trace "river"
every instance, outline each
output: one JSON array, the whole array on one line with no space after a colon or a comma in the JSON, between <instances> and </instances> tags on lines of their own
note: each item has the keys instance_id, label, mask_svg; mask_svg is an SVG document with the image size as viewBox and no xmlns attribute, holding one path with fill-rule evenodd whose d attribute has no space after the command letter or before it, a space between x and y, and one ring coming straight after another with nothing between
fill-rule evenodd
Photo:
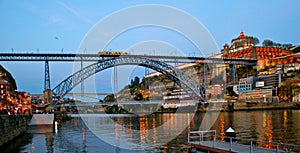
<instances>
[{"instance_id":1,"label":"river","mask_svg":"<svg viewBox=\"0 0 300 153\"><path fill-rule=\"evenodd\" d=\"M30 152L34 153L47 152L52 152L56 153L65 152L103 152L128 153L135 152L139 153L146 152L187 152L187 135L188 131L207 129L214 129L221 138L225 135L225 130L230 126L236 131L238 137L243 138L268 141L269 142L278 142L296 144L300 145L300 110L261 110L255 111L217 112L212 112L191 114L187 113L168 113L141 115L119 114L110 115L102 114L76 114L72 115L72 119L61 124L55 129L53 133L27 133L17 139L13 142L0 148L2 153L21 152Z\"/></svg>"}]
</instances>

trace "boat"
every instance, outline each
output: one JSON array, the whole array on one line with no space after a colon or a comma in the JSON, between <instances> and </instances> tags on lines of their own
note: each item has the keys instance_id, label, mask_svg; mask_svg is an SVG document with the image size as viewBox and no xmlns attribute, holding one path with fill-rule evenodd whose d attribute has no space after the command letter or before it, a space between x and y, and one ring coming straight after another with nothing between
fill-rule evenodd
<instances>
[{"instance_id":1,"label":"boat","mask_svg":"<svg viewBox=\"0 0 300 153\"><path fill-rule=\"evenodd\" d=\"M32 114L32 117L28 125L28 133L49 133L53 132L54 120L54 114Z\"/></svg>"},{"instance_id":2,"label":"boat","mask_svg":"<svg viewBox=\"0 0 300 153\"><path fill-rule=\"evenodd\" d=\"M52 113L47 113L49 112L48 109L50 105L48 104L39 104L35 105L32 105L33 112L32 117L28 125L29 126L28 131L28 133L46 133L53 132L54 118L54 114Z\"/></svg>"},{"instance_id":3,"label":"boat","mask_svg":"<svg viewBox=\"0 0 300 153\"><path fill-rule=\"evenodd\" d=\"M189 107L195 108L195 103L191 98L191 97L187 92L182 89L176 89L171 92L167 93L164 97L163 95L164 103L162 104L162 108L167 109L175 109Z\"/></svg>"},{"instance_id":4,"label":"boat","mask_svg":"<svg viewBox=\"0 0 300 153\"><path fill-rule=\"evenodd\" d=\"M163 98L165 101L169 101L176 100L174 101L178 100L177 101L188 99L190 99L190 95L185 91L182 89L177 89L173 90L173 91L166 94Z\"/></svg>"}]
</instances>

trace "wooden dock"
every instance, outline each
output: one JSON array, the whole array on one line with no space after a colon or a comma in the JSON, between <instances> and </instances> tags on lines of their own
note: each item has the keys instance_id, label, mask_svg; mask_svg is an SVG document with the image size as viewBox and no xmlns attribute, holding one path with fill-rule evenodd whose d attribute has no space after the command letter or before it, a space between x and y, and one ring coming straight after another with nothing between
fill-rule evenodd
<instances>
[{"instance_id":1,"label":"wooden dock","mask_svg":"<svg viewBox=\"0 0 300 153\"><path fill-rule=\"evenodd\" d=\"M228 142L224 141L217 141L216 131L214 130L209 130L205 131L193 131L188 134L188 141L189 145L194 147L198 150L200 151L204 151L216 153L282 153L289 152L291 147L297 151L298 151L300 150L300 146L298 145L292 145L288 144L276 143L272 142L273 146L275 146L275 148L265 148L255 145L253 145L253 143L257 143L253 140L248 140L249 144L249 145L231 141L234 140L239 140L238 138L233 138L227 137ZM283 148L287 148L286 149L280 150L279 147ZM244 142L246 141L244 139L239 139ZM270 142L265 142L268 143Z\"/></svg>"}]
</instances>

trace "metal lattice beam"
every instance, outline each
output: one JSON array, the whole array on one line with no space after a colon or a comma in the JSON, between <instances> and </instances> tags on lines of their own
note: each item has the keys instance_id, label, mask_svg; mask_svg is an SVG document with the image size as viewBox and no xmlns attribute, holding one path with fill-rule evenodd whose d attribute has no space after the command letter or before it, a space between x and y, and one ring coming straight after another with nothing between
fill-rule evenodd
<instances>
[{"instance_id":1,"label":"metal lattice beam","mask_svg":"<svg viewBox=\"0 0 300 153\"><path fill-rule=\"evenodd\" d=\"M99 62L90 65L78 71L64 80L53 89L53 93L58 96L62 97L72 90L76 86L89 77L99 72L114 66L123 65L138 65L150 68L159 72L163 74L173 81L178 85L184 89L190 91L189 94L195 99L199 100L199 97L202 101L206 100L202 98L198 95L205 97L205 89L194 79L191 76L187 75L180 70L179 69L175 69L170 65L160 61L140 57L140 58L128 56L122 56L118 57L97 61Z\"/></svg>"},{"instance_id":2,"label":"metal lattice beam","mask_svg":"<svg viewBox=\"0 0 300 153\"><path fill-rule=\"evenodd\" d=\"M112 58L116 58L120 55L109 55L87 54L50 54L22 53L0 53L0 61L25 61L23 62L30 61L47 61L68 62L79 61L77 62L83 61L96 62L100 60L103 60ZM237 58L219 58L201 57L197 57L175 56L163 56L155 55L157 56L151 55L121 55L123 56L140 58L142 57L159 61L162 61L168 63L198 63L219 64L229 64L246 65L250 65L254 66L257 64L257 60L253 59Z\"/></svg>"},{"instance_id":3,"label":"metal lattice beam","mask_svg":"<svg viewBox=\"0 0 300 153\"><path fill-rule=\"evenodd\" d=\"M46 90L51 89L50 84L50 77L49 62L47 61L45 61L45 76L44 80L45 78L44 83L44 90Z\"/></svg>"}]
</instances>

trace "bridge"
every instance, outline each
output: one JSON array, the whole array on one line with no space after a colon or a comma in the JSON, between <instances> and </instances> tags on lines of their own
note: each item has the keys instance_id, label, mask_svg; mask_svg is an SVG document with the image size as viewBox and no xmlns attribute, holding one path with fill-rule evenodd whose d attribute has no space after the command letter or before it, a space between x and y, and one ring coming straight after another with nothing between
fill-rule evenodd
<instances>
[{"instance_id":1,"label":"bridge","mask_svg":"<svg viewBox=\"0 0 300 153\"><path fill-rule=\"evenodd\" d=\"M96 93L86 93L85 91L84 96L105 96L111 94L113 93L98 92ZM84 94L80 93L67 93L66 96L81 96ZM38 93L36 94L30 94L33 96L39 96L37 97L42 96L45 94Z\"/></svg>"},{"instance_id":2,"label":"bridge","mask_svg":"<svg viewBox=\"0 0 300 153\"><path fill-rule=\"evenodd\" d=\"M112 67L120 65L139 65L145 67L150 68L161 73L166 76L173 81L179 86L191 91L192 97L199 99L200 94L200 101L206 101L205 84L200 85L196 80L182 72L182 71L178 69L167 63L195 63L203 65L210 64L228 64L232 70L233 75L235 75L235 65L246 65L253 66L257 64L257 60L253 59L234 58L221 58L199 57L171 56L164 56L142 55L109 55L87 54L47 54L25 53L0 53L0 61L38 61L45 62L45 73L44 92L44 96L51 98L49 95L52 95L52 90L53 93L62 97L64 96L80 83L89 77L99 72ZM68 77L54 88L51 90L50 86L50 82L49 61L64 62L93 62L93 64L85 67L81 67L81 69Z\"/></svg>"},{"instance_id":3,"label":"bridge","mask_svg":"<svg viewBox=\"0 0 300 153\"><path fill-rule=\"evenodd\" d=\"M234 58L212 58L208 57L182 56L175 56L143 55L110 55L88 54L60 54L30 53L0 53L0 61L40 61L44 62L48 61L65 62L98 62L96 61L120 57L125 57L138 58L142 57L150 59L155 60L161 61L167 63L196 63L217 64L224 64L247 65L251 65L253 66L257 64L257 60L256 59Z\"/></svg>"}]
</instances>

